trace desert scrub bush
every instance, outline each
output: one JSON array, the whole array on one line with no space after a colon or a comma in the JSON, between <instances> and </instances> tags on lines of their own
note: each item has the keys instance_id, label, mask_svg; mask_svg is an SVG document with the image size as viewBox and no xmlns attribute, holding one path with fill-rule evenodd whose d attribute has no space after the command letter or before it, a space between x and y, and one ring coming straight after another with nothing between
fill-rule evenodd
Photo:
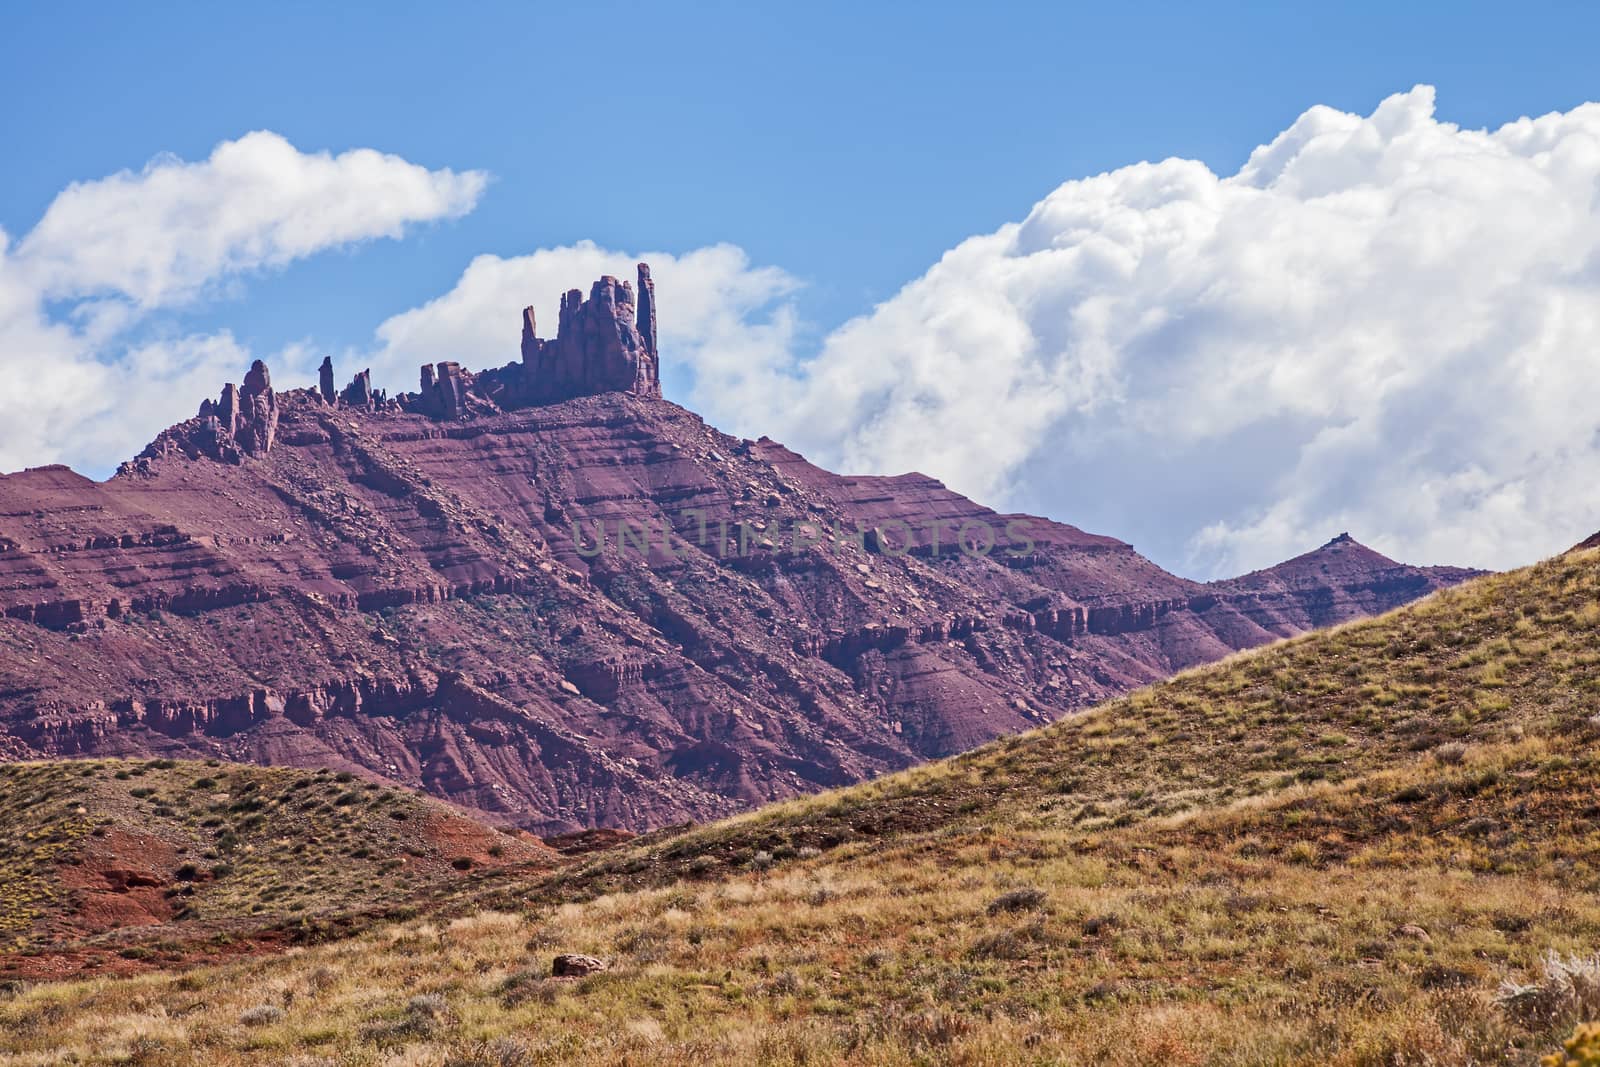
<instances>
[{"instance_id":1,"label":"desert scrub bush","mask_svg":"<svg viewBox=\"0 0 1600 1067\"><path fill-rule=\"evenodd\" d=\"M1305 839L1294 841L1284 854L1287 862L1298 865L1309 866L1317 864L1320 858L1320 853L1316 843Z\"/></svg>"},{"instance_id":2,"label":"desert scrub bush","mask_svg":"<svg viewBox=\"0 0 1600 1067\"><path fill-rule=\"evenodd\" d=\"M533 1052L526 1043L515 1037L506 1036L471 1044L462 1058L448 1061L449 1067L516 1067L525 1067L533 1062Z\"/></svg>"},{"instance_id":3,"label":"desert scrub bush","mask_svg":"<svg viewBox=\"0 0 1600 1067\"><path fill-rule=\"evenodd\" d=\"M1022 886L1004 893L990 902L987 907L987 911L991 916L1004 912L1016 912L1037 910L1044 906L1048 899L1048 894L1044 890L1034 886Z\"/></svg>"},{"instance_id":4,"label":"desert scrub bush","mask_svg":"<svg viewBox=\"0 0 1600 1067\"><path fill-rule=\"evenodd\" d=\"M1591 1022L1579 1025L1564 1043L1562 1051L1550 1054L1540 1060L1541 1067L1600 1067L1600 1023Z\"/></svg>"},{"instance_id":5,"label":"desert scrub bush","mask_svg":"<svg viewBox=\"0 0 1600 1067\"><path fill-rule=\"evenodd\" d=\"M912 1049L925 1050L949 1045L973 1032L977 1024L970 1018L946 1008L937 1008L924 1012L907 1015L898 1019L895 1026L904 1042Z\"/></svg>"},{"instance_id":6,"label":"desert scrub bush","mask_svg":"<svg viewBox=\"0 0 1600 1067\"><path fill-rule=\"evenodd\" d=\"M1047 929L1040 920L1029 925L1009 930L996 931L977 938L970 946L967 953L970 958L1009 961L1030 959L1037 954L1059 945L1060 939Z\"/></svg>"},{"instance_id":7,"label":"desert scrub bush","mask_svg":"<svg viewBox=\"0 0 1600 1067\"><path fill-rule=\"evenodd\" d=\"M263 1004L245 1010L239 1015L238 1020L241 1025L250 1027L272 1025L281 1022L285 1017L282 1009L274 1005Z\"/></svg>"},{"instance_id":8,"label":"desert scrub bush","mask_svg":"<svg viewBox=\"0 0 1600 1067\"><path fill-rule=\"evenodd\" d=\"M524 969L514 973L501 982L496 991L502 1005L508 1010L530 1002L549 1004L556 1002L560 984L553 981L543 969Z\"/></svg>"},{"instance_id":9,"label":"desert scrub bush","mask_svg":"<svg viewBox=\"0 0 1600 1067\"><path fill-rule=\"evenodd\" d=\"M444 997L438 994L419 994L412 997L407 1004L406 1011L408 1015L417 1016L424 1016L436 1020L445 1016L448 1012L448 1005Z\"/></svg>"},{"instance_id":10,"label":"desert scrub bush","mask_svg":"<svg viewBox=\"0 0 1600 1067\"><path fill-rule=\"evenodd\" d=\"M1600 953L1583 957L1572 955L1564 956L1552 951L1541 959L1539 972L1532 983L1522 984L1507 981L1502 983L1496 999L1501 1008L1516 1021L1531 1028L1570 1025L1581 1019L1600 1018Z\"/></svg>"},{"instance_id":11,"label":"desert scrub bush","mask_svg":"<svg viewBox=\"0 0 1600 1067\"><path fill-rule=\"evenodd\" d=\"M362 1038L367 1042L383 1046L404 1044L411 1040L434 1037L449 1019L448 1006L444 998L436 994L420 994L410 998L399 1018L375 1022L362 1030Z\"/></svg>"}]
</instances>

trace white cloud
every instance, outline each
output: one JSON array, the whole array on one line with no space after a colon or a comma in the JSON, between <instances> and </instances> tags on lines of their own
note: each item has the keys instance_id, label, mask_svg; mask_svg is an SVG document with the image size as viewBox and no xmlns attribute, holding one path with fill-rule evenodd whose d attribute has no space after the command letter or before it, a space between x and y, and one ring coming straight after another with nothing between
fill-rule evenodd
<instances>
[{"instance_id":1,"label":"white cloud","mask_svg":"<svg viewBox=\"0 0 1600 1067\"><path fill-rule=\"evenodd\" d=\"M923 470L986 502L1017 505L1130 539L1163 562L1200 575L1232 573L1294 555L1344 529L1401 559L1508 566L1550 554L1600 526L1600 401L1595 356L1600 344L1600 104L1513 123L1492 132L1463 130L1435 119L1432 89L1392 96L1367 117L1314 107L1228 178L1186 159L1144 163L1059 186L1021 221L963 242L893 298L834 333L796 373L771 357L726 401L708 394L707 415L759 426L821 460L855 470Z\"/></svg>"},{"instance_id":2,"label":"white cloud","mask_svg":"<svg viewBox=\"0 0 1600 1067\"><path fill-rule=\"evenodd\" d=\"M237 380L252 357L226 333L198 337L168 330L161 340L138 339L133 331L155 310L190 301L221 279L288 263L323 250L369 239L399 236L408 224L458 216L472 208L487 181L481 172L434 171L363 148L336 155L301 153L276 133L258 132L218 145L208 160L192 163L161 157L142 170L75 184L58 194L34 229L15 244L0 230L0 381L0 471L46 462L68 462L94 471L135 453L161 426L191 416L200 399L216 392L223 380ZM292 350L277 355L280 369L299 370L307 354Z\"/></svg>"},{"instance_id":3,"label":"white cloud","mask_svg":"<svg viewBox=\"0 0 1600 1067\"><path fill-rule=\"evenodd\" d=\"M392 388L414 388L418 364L447 358L480 368L517 359L518 310L531 302L552 334L559 293L608 273L630 278L636 258L651 262L657 282L665 369L677 397L731 432L772 434L829 466L856 471L923 470L988 503L1025 508L1128 539L1166 565L1200 576L1233 573L1295 554L1344 529L1400 559L1510 566L1555 551L1600 527L1600 437L1592 354L1600 344L1600 104L1475 132L1437 120L1432 89L1417 87L1360 116L1314 107L1227 177L1191 160L1144 163L1061 185L1019 221L962 242L889 301L839 328L803 357L791 297L797 281L730 246L627 255L586 243L509 258L480 256L440 298L381 323L373 351L353 356ZM92 360L153 308L190 300L220 279L469 209L484 181L365 152L307 157L270 134L250 134L198 164L166 163L65 191L36 230L8 251L0 233L0 373L50 381L49 389L0 392L0 470L44 457L104 461L131 453L159 423L182 416L249 358L226 335L169 342ZM156 367L139 426L82 397L131 392ZM45 314L47 299L75 298L66 316Z\"/></svg>"},{"instance_id":4,"label":"white cloud","mask_svg":"<svg viewBox=\"0 0 1600 1067\"><path fill-rule=\"evenodd\" d=\"M148 308L185 300L206 284L226 276L284 264L329 248L379 237L399 237L408 223L461 216L473 208L488 179L482 172L432 171L397 157L362 148L338 154L301 152L277 133L257 131L218 145L207 160L193 164L169 156L156 158L139 173L125 171L99 180L75 183L58 195L15 253L35 288L50 297L119 293Z\"/></svg>"}]
</instances>

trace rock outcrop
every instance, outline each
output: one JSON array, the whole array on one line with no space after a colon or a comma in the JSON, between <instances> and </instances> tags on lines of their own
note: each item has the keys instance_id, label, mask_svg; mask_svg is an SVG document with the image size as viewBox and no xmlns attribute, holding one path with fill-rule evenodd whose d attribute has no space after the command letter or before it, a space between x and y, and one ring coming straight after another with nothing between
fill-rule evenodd
<instances>
[{"instance_id":1,"label":"rock outcrop","mask_svg":"<svg viewBox=\"0 0 1600 1067\"><path fill-rule=\"evenodd\" d=\"M373 406L377 396L372 387L370 368L357 372L351 383L340 393L340 402L346 407L370 410Z\"/></svg>"},{"instance_id":2,"label":"rock outcrop","mask_svg":"<svg viewBox=\"0 0 1600 1067\"><path fill-rule=\"evenodd\" d=\"M647 264L638 264L638 283L642 298L637 304L633 284L606 275L594 283L586 301L578 289L568 291L560 302L557 337L549 342L536 337L533 309L528 307L523 314L522 365L528 373L525 388L535 402L551 402L608 392L624 392L649 397L661 396L656 341L656 309L653 284Z\"/></svg>"},{"instance_id":3,"label":"rock outcrop","mask_svg":"<svg viewBox=\"0 0 1600 1067\"><path fill-rule=\"evenodd\" d=\"M469 396L474 380L473 375L463 370L458 363L445 361L432 365L424 365L421 370L421 388L417 408L436 418L455 421L469 412Z\"/></svg>"},{"instance_id":4,"label":"rock outcrop","mask_svg":"<svg viewBox=\"0 0 1600 1067\"><path fill-rule=\"evenodd\" d=\"M633 284L607 275L594 282L586 300L581 290L571 289L560 299L555 339L539 338L535 307L525 307L521 314L520 359L501 367L473 372L450 360L422 366L418 393L402 393L391 401L400 409L448 422L609 393L622 393L649 398L661 397L657 340L657 303L649 266L638 263L638 291ZM364 371L337 398L341 405L377 411L392 403L383 394L372 390L369 373ZM325 382L332 383L332 367L325 363Z\"/></svg>"},{"instance_id":5,"label":"rock outcrop","mask_svg":"<svg viewBox=\"0 0 1600 1067\"><path fill-rule=\"evenodd\" d=\"M325 403L333 404L338 399L335 387L334 369L331 357L325 357L319 368L319 394Z\"/></svg>"},{"instance_id":6,"label":"rock outcrop","mask_svg":"<svg viewBox=\"0 0 1600 1067\"><path fill-rule=\"evenodd\" d=\"M270 383L270 374L264 362L256 359L247 374L239 396L240 407L234 432L234 438L245 453L254 456L264 455L271 451L275 438L278 421L277 399Z\"/></svg>"},{"instance_id":7,"label":"rock outcrop","mask_svg":"<svg viewBox=\"0 0 1600 1067\"><path fill-rule=\"evenodd\" d=\"M262 361L256 360L248 370L243 389L232 383L225 384L218 401L203 401L196 418L166 431L141 454L140 459L148 460L172 452L181 452L192 457L204 456L229 463L239 463L244 456L265 456L275 444L279 415L278 399L270 384L270 373Z\"/></svg>"},{"instance_id":8,"label":"rock outcrop","mask_svg":"<svg viewBox=\"0 0 1600 1067\"><path fill-rule=\"evenodd\" d=\"M652 360L658 359L657 336L657 323L654 284L647 264L641 263L637 265L638 291L637 327L642 339L644 350ZM659 381L657 375L656 394L659 394Z\"/></svg>"}]
</instances>

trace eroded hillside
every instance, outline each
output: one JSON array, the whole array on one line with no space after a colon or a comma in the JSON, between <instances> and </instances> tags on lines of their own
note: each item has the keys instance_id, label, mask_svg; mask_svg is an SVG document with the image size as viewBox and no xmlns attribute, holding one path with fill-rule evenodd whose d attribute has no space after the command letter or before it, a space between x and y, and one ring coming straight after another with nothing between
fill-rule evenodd
<instances>
[{"instance_id":1,"label":"eroded hillside","mask_svg":"<svg viewBox=\"0 0 1600 1067\"><path fill-rule=\"evenodd\" d=\"M1535 1063L1592 1005L1572 991L1600 934L1595 789L1600 780L1594 700L1600 681L1600 551L1580 551L1514 574L1482 579L1388 615L1236 656L1055 725L955 759L604 854L548 875L471 885L440 913L288 958L260 959L209 973L22 989L0 1011L12 1055L62 1047L93 1057L153 1055L172 1063L314 1062L543 1063L1047 1062L1240 1064ZM553 954L589 953L610 966L584 979L550 977Z\"/></svg>"},{"instance_id":2,"label":"eroded hillside","mask_svg":"<svg viewBox=\"0 0 1600 1067\"><path fill-rule=\"evenodd\" d=\"M1123 542L1039 517L997 514L923 475L848 477L825 471L773 441L732 438L659 396L648 272L638 290L609 278L563 297L558 338L541 341L524 313L521 362L476 374L447 361L422 368L418 392L385 397L364 372L340 390L327 363L320 388L277 392L260 364L102 484L57 467L0 477L0 757L133 756L209 759L367 772L547 834L602 825L635 830L726 815L762 803L856 782L1021 731L1235 650L1392 607L1471 576L1461 569L1403 566L1344 538L1273 570L1207 586L1167 573Z\"/></svg>"}]
</instances>

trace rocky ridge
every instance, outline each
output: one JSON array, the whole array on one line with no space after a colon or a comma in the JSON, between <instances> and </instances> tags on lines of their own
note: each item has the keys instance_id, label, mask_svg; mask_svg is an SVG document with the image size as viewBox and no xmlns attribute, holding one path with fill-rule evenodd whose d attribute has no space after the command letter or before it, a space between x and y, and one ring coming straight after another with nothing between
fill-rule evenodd
<instances>
[{"instance_id":1,"label":"rocky ridge","mask_svg":"<svg viewBox=\"0 0 1600 1067\"><path fill-rule=\"evenodd\" d=\"M1272 570L1221 583L1193 583L1162 570L1120 541L1033 516L996 514L923 475L840 477L773 441L733 439L660 396L655 287L641 264L637 287L610 277L562 296L555 339L539 339L532 308L522 312L520 360L476 374L449 360L422 367L418 392L386 396L363 370L342 390L325 360L317 388L275 392L261 363L101 484L52 467L0 478L0 756L155 754L364 770L548 834L605 824L636 829L727 813L755 803L855 781L1025 728L1237 649L1395 606L1475 572L1402 566L1343 538Z\"/></svg>"}]
</instances>

